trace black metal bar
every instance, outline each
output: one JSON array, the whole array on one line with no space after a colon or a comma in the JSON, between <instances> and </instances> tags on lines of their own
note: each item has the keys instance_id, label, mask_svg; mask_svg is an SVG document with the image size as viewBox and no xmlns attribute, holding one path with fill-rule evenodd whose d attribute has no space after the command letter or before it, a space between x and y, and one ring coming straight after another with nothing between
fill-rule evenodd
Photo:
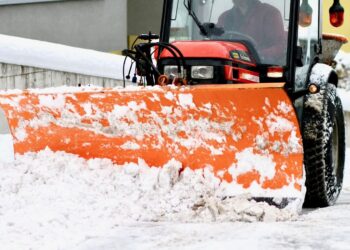
<instances>
[{"instance_id":1,"label":"black metal bar","mask_svg":"<svg viewBox=\"0 0 350 250\"><path fill-rule=\"evenodd\" d=\"M170 29L171 17L173 2L173 0L164 0L163 9L162 20L161 24L160 37L160 41L163 42L167 42L169 41Z\"/></svg>"},{"instance_id":2,"label":"black metal bar","mask_svg":"<svg viewBox=\"0 0 350 250\"><path fill-rule=\"evenodd\" d=\"M291 0L290 13L289 32L288 41L287 62L287 73L286 78L287 82L286 86L290 91L288 92L294 92L295 88L295 80L296 64L295 66L297 47L298 30L299 12L300 0Z\"/></svg>"}]
</instances>

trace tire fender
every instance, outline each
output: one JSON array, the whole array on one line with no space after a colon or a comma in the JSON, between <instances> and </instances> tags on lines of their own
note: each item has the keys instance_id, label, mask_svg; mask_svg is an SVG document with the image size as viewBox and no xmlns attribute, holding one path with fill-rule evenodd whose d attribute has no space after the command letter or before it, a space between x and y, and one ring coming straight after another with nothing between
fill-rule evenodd
<instances>
[{"instance_id":1,"label":"tire fender","mask_svg":"<svg viewBox=\"0 0 350 250\"><path fill-rule=\"evenodd\" d=\"M327 79L327 67L318 67L313 76L314 83L320 84L320 92L315 94L309 94L305 96L305 100L302 125L303 134L304 156L304 164L306 172L306 186L307 190L304 207L323 207L333 205L336 201L341 190L343 180L343 176L345 156L345 137L344 120L341 102L336 93L336 87L333 83L329 84L323 80ZM333 144L334 135L334 131L336 131L336 144ZM330 70L328 74L332 74Z\"/></svg>"},{"instance_id":2,"label":"tire fender","mask_svg":"<svg viewBox=\"0 0 350 250\"><path fill-rule=\"evenodd\" d=\"M324 86L328 83L332 83L333 84L337 87L338 83L338 77L336 73L332 67L328 65L322 63L318 63L314 65L311 71L310 77L310 81L308 82L313 83L319 85L320 87Z\"/></svg>"}]
</instances>

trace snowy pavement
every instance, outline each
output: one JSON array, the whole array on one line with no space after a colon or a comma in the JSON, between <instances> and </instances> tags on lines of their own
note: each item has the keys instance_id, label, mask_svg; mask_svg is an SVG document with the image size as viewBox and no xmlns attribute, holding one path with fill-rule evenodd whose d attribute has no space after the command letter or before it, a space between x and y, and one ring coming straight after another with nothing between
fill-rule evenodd
<instances>
[{"instance_id":1,"label":"snowy pavement","mask_svg":"<svg viewBox=\"0 0 350 250\"><path fill-rule=\"evenodd\" d=\"M108 249L194 249L200 250L205 249L300 249L306 250L311 249L325 250L332 249L350 249L350 174L350 158L348 154L347 161L346 172L344 189L336 205L331 207L318 209L303 210L301 216L295 220L283 222L266 222L246 223L242 222L224 223L140 223L116 225L107 235L101 236L94 236L68 248L79 250Z\"/></svg>"},{"instance_id":2,"label":"snowy pavement","mask_svg":"<svg viewBox=\"0 0 350 250\"><path fill-rule=\"evenodd\" d=\"M350 232L350 191L342 192L341 197L335 206L327 208L308 210L304 210L302 215L296 221L282 222L268 222L246 223L242 222L226 223L192 223L188 224L182 223L138 223L126 225L116 225L107 235L101 236L93 236L69 248L79 250L108 249L191 249L270 249L274 249L278 250L283 249L316 249L320 250L337 249L349 249L350 244L350 240L348 236Z\"/></svg>"},{"instance_id":3,"label":"snowy pavement","mask_svg":"<svg viewBox=\"0 0 350 250\"><path fill-rule=\"evenodd\" d=\"M350 232L350 192L345 192L342 196L338 203L333 207L307 211L296 221L284 222L274 222L244 223L240 222L230 223L183 224L179 223L140 223L128 225L119 225L104 236L92 237L69 249L89 250L96 249L196 249L200 250L205 249L274 249L278 250L283 249L316 249L320 250L337 249L349 249L350 241L348 236Z\"/></svg>"}]
</instances>

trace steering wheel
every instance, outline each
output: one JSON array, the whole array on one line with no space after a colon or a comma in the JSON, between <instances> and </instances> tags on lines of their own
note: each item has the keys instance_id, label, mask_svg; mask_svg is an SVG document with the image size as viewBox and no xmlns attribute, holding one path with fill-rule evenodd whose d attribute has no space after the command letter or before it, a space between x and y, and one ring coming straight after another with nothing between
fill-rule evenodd
<instances>
[{"instance_id":1,"label":"steering wheel","mask_svg":"<svg viewBox=\"0 0 350 250\"><path fill-rule=\"evenodd\" d=\"M225 32L222 36L222 38L229 40L241 40L249 42L250 44L256 48L257 47L256 44L255 40L250 36L240 32L234 31L225 31Z\"/></svg>"},{"instance_id":2,"label":"steering wheel","mask_svg":"<svg viewBox=\"0 0 350 250\"><path fill-rule=\"evenodd\" d=\"M225 31L225 32L221 37L220 35L220 40L227 40L235 42L241 42L245 45L246 45L253 55L256 61L259 63L262 57L258 52L257 49L258 47L256 41L250 36L240 32L234 31Z\"/></svg>"}]
</instances>

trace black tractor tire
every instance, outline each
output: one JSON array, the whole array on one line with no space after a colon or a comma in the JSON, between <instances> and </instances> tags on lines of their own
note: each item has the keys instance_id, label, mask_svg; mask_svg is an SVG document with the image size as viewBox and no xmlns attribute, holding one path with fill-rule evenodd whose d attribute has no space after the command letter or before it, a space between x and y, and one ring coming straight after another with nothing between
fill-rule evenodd
<instances>
[{"instance_id":1,"label":"black tractor tire","mask_svg":"<svg viewBox=\"0 0 350 250\"><path fill-rule=\"evenodd\" d=\"M305 97L302 126L304 151L304 162L306 178L305 184L306 186L306 194L304 207L314 208L317 207L326 207L334 204L339 196L342 187L345 157L345 130L343 109L340 98L336 95L336 87L332 84L328 84L321 88L320 92L316 94L310 94Z\"/></svg>"}]
</instances>

